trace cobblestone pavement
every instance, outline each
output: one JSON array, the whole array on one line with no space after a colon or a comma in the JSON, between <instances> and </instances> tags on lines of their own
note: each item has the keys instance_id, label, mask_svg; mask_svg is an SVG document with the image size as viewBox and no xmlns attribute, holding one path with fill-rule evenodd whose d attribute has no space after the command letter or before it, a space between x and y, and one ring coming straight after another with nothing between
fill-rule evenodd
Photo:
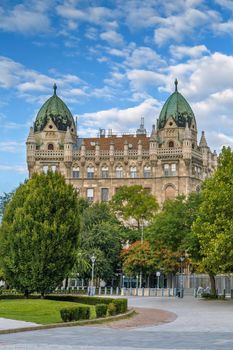
<instances>
[{"instance_id":1,"label":"cobblestone pavement","mask_svg":"<svg viewBox=\"0 0 233 350\"><path fill-rule=\"evenodd\" d=\"M206 301L193 299L192 297L182 299L164 298L155 298L129 297L129 305L131 306L169 311L177 314L177 318L174 322L153 326L140 326L136 328L120 328L116 329L104 326L92 327L85 326L81 327L62 328L29 332L4 335L0 335L0 349L8 350L74 350L142 350L146 349L163 350L233 350L233 303L230 301Z\"/></svg>"}]
</instances>

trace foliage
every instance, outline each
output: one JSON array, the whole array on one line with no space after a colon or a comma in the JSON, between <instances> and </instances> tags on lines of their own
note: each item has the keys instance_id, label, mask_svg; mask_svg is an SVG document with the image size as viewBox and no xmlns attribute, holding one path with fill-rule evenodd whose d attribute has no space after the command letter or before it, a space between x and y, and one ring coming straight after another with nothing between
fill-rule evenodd
<instances>
[{"instance_id":1,"label":"foliage","mask_svg":"<svg viewBox=\"0 0 233 350\"><path fill-rule=\"evenodd\" d=\"M3 217L4 211L6 207L6 206L10 201L10 200L12 197L14 193L14 191L7 193L2 193L4 194L0 196L0 222L2 217Z\"/></svg>"},{"instance_id":2,"label":"foliage","mask_svg":"<svg viewBox=\"0 0 233 350\"><path fill-rule=\"evenodd\" d=\"M0 231L1 243L0 251L1 259L1 265L3 269L7 280L10 285L27 294L33 291L37 291L43 294L56 288L62 281L74 262L74 250L77 244L77 239L79 231L79 220L76 214L78 207L77 196L72 186L66 184L63 176L57 173L50 172L46 174L35 175L29 180L18 188L6 208L4 214Z\"/></svg>"},{"instance_id":3,"label":"foliage","mask_svg":"<svg viewBox=\"0 0 233 350\"><path fill-rule=\"evenodd\" d=\"M96 304L95 308L96 312L96 316L97 318L106 317L107 313L107 305L105 304Z\"/></svg>"},{"instance_id":4,"label":"foliage","mask_svg":"<svg viewBox=\"0 0 233 350\"><path fill-rule=\"evenodd\" d=\"M41 299L37 297L37 299L26 299L21 296L19 298L15 299L4 298L3 300L1 297L0 317L8 318L12 319L19 320L41 324L48 324L61 322L60 310L63 308L71 307L71 305L78 306L82 306L82 305L70 303L71 302L56 301ZM95 313L94 306L90 306L91 310L91 318L95 318Z\"/></svg>"},{"instance_id":5,"label":"foliage","mask_svg":"<svg viewBox=\"0 0 233 350\"><path fill-rule=\"evenodd\" d=\"M179 261L180 253L178 252L174 252L165 246L156 243L152 244L147 240L143 242L139 241L134 243L127 248L122 250L123 269L126 274L131 275L136 275L142 272L148 275L158 270L162 270L166 273L176 273L178 270L180 265Z\"/></svg>"},{"instance_id":6,"label":"foliage","mask_svg":"<svg viewBox=\"0 0 233 350\"><path fill-rule=\"evenodd\" d=\"M116 314L125 313L127 311L128 307L128 300L124 298L125 299L114 299L113 302L116 308Z\"/></svg>"},{"instance_id":7,"label":"foliage","mask_svg":"<svg viewBox=\"0 0 233 350\"><path fill-rule=\"evenodd\" d=\"M101 303L108 304L112 303L115 299L113 298L95 297L86 296L66 295L49 295L45 298L49 300L64 301L75 302L83 304L94 305Z\"/></svg>"},{"instance_id":8,"label":"foliage","mask_svg":"<svg viewBox=\"0 0 233 350\"><path fill-rule=\"evenodd\" d=\"M174 200L169 200L165 202L162 211L158 213L153 221L146 231L145 234L152 243L155 242L167 247L170 250L174 252L180 251L181 252L187 249L192 245L193 249L197 243L194 239L191 233L191 229L193 221L197 218L197 213L201 200L201 195L198 193L191 193L187 199L183 196L179 196Z\"/></svg>"},{"instance_id":9,"label":"foliage","mask_svg":"<svg viewBox=\"0 0 233 350\"><path fill-rule=\"evenodd\" d=\"M223 148L223 149L219 157L219 165L213 176L204 182L202 192L202 202L199 209L198 216L193 225L193 231L199 241L200 247L201 268L210 275L212 284L212 293L216 295L214 279L213 276L218 273L225 273L233 271L233 207L233 153L230 148Z\"/></svg>"},{"instance_id":10,"label":"foliage","mask_svg":"<svg viewBox=\"0 0 233 350\"><path fill-rule=\"evenodd\" d=\"M88 306L80 306L76 307L69 307L61 309L60 312L61 317L64 322L69 322L81 320L86 320L90 318L90 307Z\"/></svg>"},{"instance_id":11,"label":"foliage","mask_svg":"<svg viewBox=\"0 0 233 350\"><path fill-rule=\"evenodd\" d=\"M76 272L82 275L82 277L90 278L91 273L90 258L93 254L96 256L95 269L95 277L100 278L104 278L105 280L112 279L119 264L119 259L122 243L125 238L125 229L119 222L111 212L108 205L104 203L96 203L85 209L81 218L80 247L75 257L81 257L80 261L76 260Z\"/></svg>"},{"instance_id":12,"label":"foliage","mask_svg":"<svg viewBox=\"0 0 233 350\"><path fill-rule=\"evenodd\" d=\"M123 186L118 189L116 193L113 197L111 203L113 210L121 217L125 220L132 218L136 220L138 229L140 228L140 224L144 221L150 221L153 217L157 211L159 207L155 197L151 194L146 189L139 185L134 185L132 186Z\"/></svg>"},{"instance_id":13,"label":"foliage","mask_svg":"<svg viewBox=\"0 0 233 350\"><path fill-rule=\"evenodd\" d=\"M108 303L108 314L109 316L113 316L116 315L116 307L114 303L110 303L109 305Z\"/></svg>"}]
</instances>

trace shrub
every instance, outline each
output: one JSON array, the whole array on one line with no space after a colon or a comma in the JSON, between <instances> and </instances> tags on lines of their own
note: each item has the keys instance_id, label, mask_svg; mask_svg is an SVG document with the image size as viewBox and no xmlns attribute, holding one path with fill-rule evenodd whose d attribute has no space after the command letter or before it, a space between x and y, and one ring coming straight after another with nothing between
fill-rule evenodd
<instances>
[{"instance_id":1,"label":"shrub","mask_svg":"<svg viewBox=\"0 0 233 350\"><path fill-rule=\"evenodd\" d=\"M127 302L128 302L127 299L114 299L113 302L114 306L115 304L116 310L116 314L118 314L123 313L127 311L127 305L128 307Z\"/></svg>"},{"instance_id":2,"label":"shrub","mask_svg":"<svg viewBox=\"0 0 233 350\"><path fill-rule=\"evenodd\" d=\"M100 304L107 304L107 305L113 302L116 299L110 298L96 297L73 295L49 295L44 298L51 300L76 302L83 304L93 305Z\"/></svg>"},{"instance_id":3,"label":"shrub","mask_svg":"<svg viewBox=\"0 0 233 350\"><path fill-rule=\"evenodd\" d=\"M96 316L97 318L106 317L107 311L107 305L105 304L96 304L95 308L96 312Z\"/></svg>"},{"instance_id":4,"label":"shrub","mask_svg":"<svg viewBox=\"0 0 233 350\"><path fill-rule=\"evenodd\" d=\"M68 322L80 320L89 319L90 317L90 307L86 306L77 306L79 307L75 307L65 308L61 309L60 312L61 317L64 322Z\"/></svg>"},{"instance_id":5,"label":"shrub","mask_svg":"<svg viewBox=\"0 0 233 350\"><path fill-rule=\"evenodd\" d=\"M116 315L116 307L114 303L110 303L108 306L108 312L109 316L113 316Z\"/></svg>"},{"instance_id":6,"label":"shrub","mask_svg":"<svg viewBox=\"0 0 233 350\"><path fill-rule=\"evenodd\" d=\"M202 298L207 299L218 299L218 296L214 294L204 293L202 293L201 296Z\"/></svg>"}]
</instances>

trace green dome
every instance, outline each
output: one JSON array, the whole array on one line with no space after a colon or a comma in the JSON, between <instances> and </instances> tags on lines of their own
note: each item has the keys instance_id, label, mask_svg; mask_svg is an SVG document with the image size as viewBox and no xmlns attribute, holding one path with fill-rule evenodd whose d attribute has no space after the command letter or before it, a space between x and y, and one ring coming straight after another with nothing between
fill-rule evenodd
<instances>
[{"instance_id":1,"label":"green dome","mask_svg":"<svg viewBox=\"0 0 233 350\"><path fill-rule=\"evenodd\" d=\"M34 132L38 132L42 131L50 118L54 123L58 129L59 130L66 131L68 126L69 128L74 127L74 120L72 115L70 111L66 105L56 94L56 90L57 88L55 83L54 86L54 92L53 96L48 99L43 105L39 111L36 118L34 125Z\"/></svg>"},{"instance_id":2,"label":"green dome","mask_svg":"<svg viewBox=\"0 0 233 350\"><path fill-rule=\"evenodd\" d=\"M175 80L175 92L168 98L163 107L160 113L159 119L158 122L158 128L160 129L164 127L167 121L170 117L173 117L178 127L185 127L187 119L189 126L191 125L191 121L196 119L195 118L194 114L189 104L183 96L179 93L177 88L178 82L179 81Z\"/></svg>"}]
</instances>

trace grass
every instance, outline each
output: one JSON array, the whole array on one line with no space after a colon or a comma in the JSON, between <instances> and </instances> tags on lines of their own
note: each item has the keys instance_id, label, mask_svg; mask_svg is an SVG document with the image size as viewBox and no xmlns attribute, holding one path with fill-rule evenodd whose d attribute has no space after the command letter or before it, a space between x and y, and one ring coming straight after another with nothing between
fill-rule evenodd
<instances>
[{"instance_id":1,"label":"grass","mask_svg":"<svg viewBox=\"0 0 233 350\"><path fill-rule=\"evenodd\" d=\"M44 324L57 323L62 322L60 315L60 309L67 307L82 305L77 303L69 302L58 301L38 299L4 299L0 301L0 317L11 319L18 320L26 321L40 324ZM91 319L95 318L95 307L90 305L91 311Z\"/></svg>"}]
</instances>

